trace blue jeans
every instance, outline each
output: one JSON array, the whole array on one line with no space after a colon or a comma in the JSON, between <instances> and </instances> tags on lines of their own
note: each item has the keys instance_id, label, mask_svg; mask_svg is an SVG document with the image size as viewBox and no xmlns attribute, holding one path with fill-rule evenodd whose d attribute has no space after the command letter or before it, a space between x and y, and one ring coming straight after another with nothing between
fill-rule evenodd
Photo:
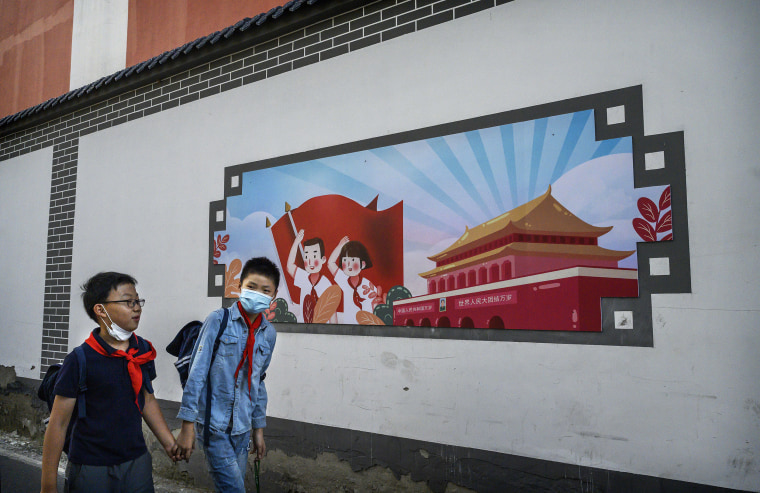
<instances>
[{"instance_id":1,"label":"blue jeans","mask_svg":"<svg viewBox=\"0 0 760 493\"><path fill-rule=\"evenodd\" d=\"M206 460L217 491L224 493L245 493L245 479L248 463L248 454L250 447L250 441L251 431L236 435L232 435L225 433L217 432L212 429L210 435L208 447L204 449ZM196 434L198 442L203 448L203 425L196 423Z\"/></svg>"}]
</instances>

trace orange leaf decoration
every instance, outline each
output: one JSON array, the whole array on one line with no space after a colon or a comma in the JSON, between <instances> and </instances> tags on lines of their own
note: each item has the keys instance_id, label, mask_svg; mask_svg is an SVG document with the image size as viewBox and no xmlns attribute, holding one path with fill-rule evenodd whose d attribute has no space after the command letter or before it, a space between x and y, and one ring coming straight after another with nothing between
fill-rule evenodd
<instances>
[{"instance_id":1,"label":"orange leaf decoration","mask_svg":"<svg viewBox=\"0 0 760 493\"><path fill-rule=\"evenodd\" d=\"M356 316L357 322L361 325L386 325L380 318L373 314L369 312L365 311L359 311Z\"/></svg>"},{"instance_id":2,"label":"orange leaf decoration","mask_svg":"<svg viewBox=\"0 0 760 493\"><path fill-rule=\"evenodd\" d=\"M336 285L332 285L326 289L318 299L314 310L313 323L327 323L331 317L335 314L340 303L342 292L341 288Z\"/></svg>"},{"instance_id":3,"label":"orange leaf decoration","mask_svg":"<svg viewBox=\"0 0 760 493\"><path fill-rule=\"evenodd\" d=\"M238 297L240 293L239 290L239 281L238 276L242 269L242 262L238 259L233 259L227 266L225 274L225 289L224 296L227 298L231 298Z\"/></svg>"}]
</instances>

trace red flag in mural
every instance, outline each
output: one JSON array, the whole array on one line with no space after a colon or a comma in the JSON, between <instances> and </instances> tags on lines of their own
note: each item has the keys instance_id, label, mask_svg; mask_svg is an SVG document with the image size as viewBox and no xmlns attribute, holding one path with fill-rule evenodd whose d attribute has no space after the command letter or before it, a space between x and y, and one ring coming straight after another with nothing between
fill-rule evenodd
<instances>
[{"instance_id":1,"label":"red flag in mural","mask_svg":"<svg viewBox=\"0 0 760 493\"><path fill-rule=\"evenodd\" d=\"M324 256L328 259L342 238L347 236L349 240L362 242L369 254L372 266L361 272L361 276L378 286L386 293L391 287L403 284L403 201L399 202L384 211L377 211L377 197L368 205L364 206L346 197L339 195L323 195L308 199L304 203L284 214L270 227L280 264L286 270L289 253L298 231L304 229L304 239L321 238L325 246ZM294 303L299 303L301 299L300 288L295 285L294 278L283 272L289 294ZM295 263L297 267L304 268L303 259L300 253L296 255ZM334 283L326 264L320 273Z\"/></svg>"}]
</instances>

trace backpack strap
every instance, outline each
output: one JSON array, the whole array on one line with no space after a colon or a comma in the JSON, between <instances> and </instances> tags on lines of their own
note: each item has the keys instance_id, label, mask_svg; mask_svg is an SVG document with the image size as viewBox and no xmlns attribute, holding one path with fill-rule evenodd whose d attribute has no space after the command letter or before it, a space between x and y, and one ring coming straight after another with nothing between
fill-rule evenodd
<instances>
[{"instance_id":1,"label":"backpack strap","mask_svg":"<svg viewBox=\"0 0 760 493\"><path fill-rule=\"evenodd\" d=\"M83 347L81 345L74 348L74 352L77 358L79 370L79 379L77 400L78 414L78 419L84 419L86 415L85 393L87 389L86 380L86 359Z\"/></svg>"},{"instance_id":2,"label":"backpack strap","mask_svg":"<svg viewBox=\"0 0 760 493\"><path fill-rule=\"evenodd\" d=\"M204 449L207 449L210 439L210 426L211 404L212 389L211 388L211 370L220 342L222 336L226 328L229 316L229 310L225 307L222 321L212 349L207 378L207 388L206 403L204 425L204 432L203 441Z\"/></svg>"}]
</instances>

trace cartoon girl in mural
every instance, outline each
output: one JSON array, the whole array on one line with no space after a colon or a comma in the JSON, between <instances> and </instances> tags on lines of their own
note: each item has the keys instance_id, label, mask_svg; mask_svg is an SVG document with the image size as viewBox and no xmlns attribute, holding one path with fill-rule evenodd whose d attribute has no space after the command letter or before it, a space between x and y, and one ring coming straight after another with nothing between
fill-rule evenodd
<instances>
[{"instance_id":1,"label":"cartoon girl in mural","mask_svg":"<svg viewBox=\"0 0 760 493\"><path fill-rule=\"evenodd\" d=\"M304 237L304 230L299 230L290 250L287 263L287 272L294 279L294 283L300 290L300 304L303 315L303 322L308 323L313 322L314 310L318 299L332 283L328 278L322 275L321 271L326 259L323 240L317 237L306 240L303 244L303 253L304 269L296 266L295 261L297 250Z\"/></svg>"},{"instance_id":2,"label":"cartoon girl in mural","mask_svg":"<svg viewBox=\"0 0 760 493\"><path fill-rule=\"evenodd\" d=\"M369 280L361 276L361 272L372 267L372 263L366 247L359 241L350 241L346 235L341 240L333 251L328 262L328 267L333 275L336 283L343 290L343 300L344 316L343 323L357 323L357 315L360 310L372 313L374 306L379 299L378 290Z\"/></svg>"}]
</instances>

